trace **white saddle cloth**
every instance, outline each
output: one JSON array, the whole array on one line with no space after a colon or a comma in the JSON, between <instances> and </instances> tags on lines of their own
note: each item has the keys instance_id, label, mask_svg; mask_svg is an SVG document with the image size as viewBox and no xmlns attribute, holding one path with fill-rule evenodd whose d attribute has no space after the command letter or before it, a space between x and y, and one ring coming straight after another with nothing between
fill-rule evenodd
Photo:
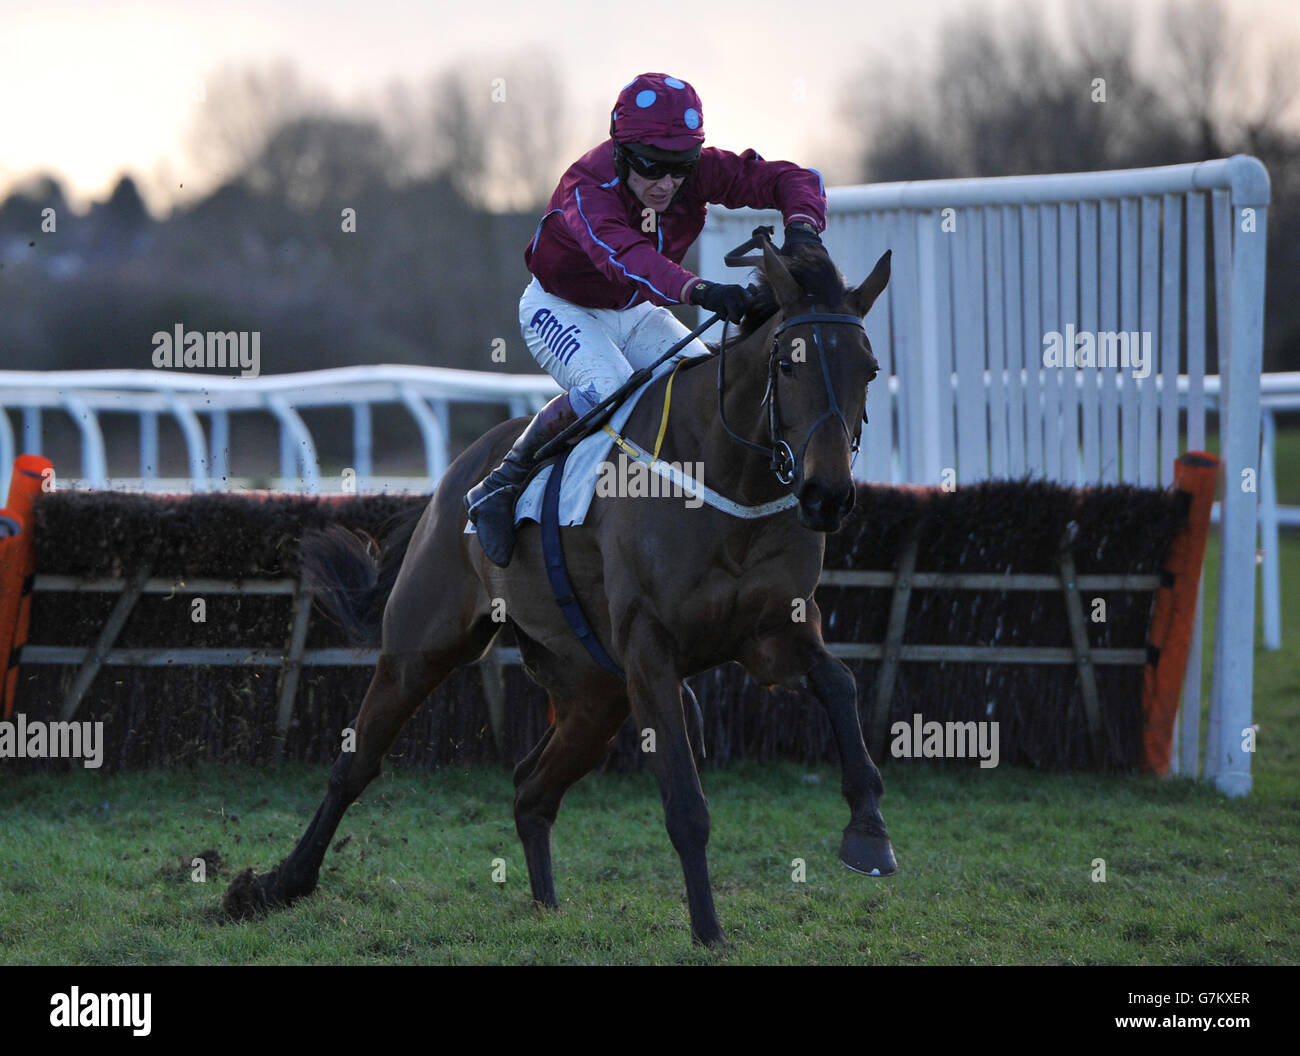
<instances>
[{"instance_id":1,"label":"white saddle cloth","mask_svg":"<svg viewBox=\"0 0 1300 1056\"><path fill-rule=\"evenodd\" d=\"M600 475L600 466L607 461L614 441L610 434L599 428L575 446L569 454L560 488L558 515L560 526L571 526L583 523ZM516 503L515 518L516 526L526 519L540 522L543 494L553 466L549 464L533 477ZM619 434L646 388L661 376L671 371L677 364L677 357L660 366L644 384L632 392L606 423ZM467 521L466 534L476 531L473 523Z\"/></svg>"}]
</instances>

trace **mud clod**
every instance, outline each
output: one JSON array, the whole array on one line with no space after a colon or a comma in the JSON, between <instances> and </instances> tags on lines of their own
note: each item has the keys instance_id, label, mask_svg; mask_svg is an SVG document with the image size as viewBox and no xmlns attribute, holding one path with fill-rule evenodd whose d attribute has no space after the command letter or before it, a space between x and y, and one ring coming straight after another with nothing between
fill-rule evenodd
<instances>
[{"instance_id":1,"label":"mud clod","mask_svg":"<svg viewBox=\"0 0 1300 1056\"><path fill-rule=\"evenodd\" d=\"M231 882L223 896L222 905L228 916L234 920L245 920L264 915L269 908L264 886L251 867L242 872Z\"/></svg>"}]
</instances>

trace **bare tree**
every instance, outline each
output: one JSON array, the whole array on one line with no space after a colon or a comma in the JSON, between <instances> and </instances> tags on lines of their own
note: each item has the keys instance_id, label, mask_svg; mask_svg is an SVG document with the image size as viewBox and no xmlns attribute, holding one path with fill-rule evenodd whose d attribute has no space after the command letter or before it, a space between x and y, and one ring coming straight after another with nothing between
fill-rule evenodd
<instances>
[{"instance_id":1,"label":"bare tree","mask_svg":"<svg viewBox=\"0 0 1300 1056\"><path fill-rule=\"evenodd\" d=\"M1230 20L1221 0L1186 0L1165 6L1160 29L1168 44L1169 90L1180 118L1185 122L1197 142L1199 156L1212 157L1239 150L1265 130L1285 125L1289 114L1300 99L1300 79L1292 53L1274 43L1272 51L1252 59L1243 26Z\"/></svg>"},{"instance_id":2,"label":"bare tree","mask_svg":"<svg viewBox=\"0 0 1300 1056\"><path fill-rule=\"evenodd\" d=\"M304 85L295 66L291 62L283 61L270 66L224 66L203 80L203 98L195 100L195 116L188 135L188 153L216 184L237 179L265 149L272 135L285 123L313 112L322 112L327 108L324 96L318 91Z\"/></svg>"},{"instance_id":3,"label":"bare tree","mask_svg":"<svg viewBox=\"0 0 1300 1056\"><path fill-rule=\"evenodd\" d=\"M1136 17L1112 0L1069 7L1064 40L1055 39L1025 4L1009 18L981 10L947 21L942 29L937 67L928 71L908 68L910 57L874 59L850 87L846 116L862 141L859 177L869 180L898 180L1082 170L1170 164L1248 152L1264 161L1273 186L1268 226L1265 369L1295 369L1300 341L1300 307L1295 278L1300 266L1300 140L1295 122L1300 101L1300 73L1295 44L1272 34L1249 34L1227 14L1222 0L1179 0L1169 3L1154 25L1151 44L1140 47Z\"/></svg>"},{"instance_id":4,"label":"bare tree","mask_svg":"<svg viewBox=\"0 0 1300 1056\"><path fill-rule=\"evenodd\" d=\"M465 69L444 71L435 79L430 121L433 132L433 158L435 170L447 173L463 198L477 205L484 200L489 179L489 124L485 121L488 87L486 79Z\"/></svg>"},{"instance_id":5,"label":"bare tree","mask_svg":"<svg viewBox=\"0 0 1300 1056\"><path fill-rule=\"evenodd\" d=\"M551 62L541 52L527 51L500 58L475 60L444 71L433 84L430 126L434 133L434 167L447 173L465 200L483 207L510 210L531 209L546 199L559 176L566 144L565 107L561 82Z\"/></svg>"},{"instance_id":6,"label":"bare tree","mask_svg":"<svg viewBox=\"0 0 1300 1056\"><path fill-rule=\"evenodd\" d=\"M261 153L246 167L242 180L255 193L285 201L298 210L311 210L329 199L347 204L363 191L390 183L398 169L396 154L380 126L371 120L328 116L307 116L286 122L273 132Z\"/></svg>"},{"instance_id":7,"label":"bare tree","mask_svg":"<svg viewBox=\"0 0 1300 1056\"><path fill-rule=\"evenodd\" d=\"M424 96L409 84L401 81L393 81L384 88L375 118L382 125L395 155L395 182L400 185L426 177L436 169L433 142L428 126Z\"/></svg>"},{"instance_id":8,"label":"bare tree","mask_svg":"<svg viewBox=\"0 0 1300 1056\"><path fill-rule=\"evenodd\" d=\"M868 128L862 163L862 174L872 179L910 179L940 176L993 176L1049 171L1071 171L1185 160L1186 144L1173 130L1166 103L1152 85L1138 75L1132 18L1118 6L1094 5L1068 25L1065 41L1054 37L1034 8L1020 8L1011 29L979 10L955 17L944 32L935 73L916 82L900 101L892 97L891 76L874 69L872 79L859 82L853 108Z\"/></svg>"},{"instance_id":9,"label":"bare tree","mask_svg":"<svg viewBox=\"0 0 1300 1056\"><path fill-rule=\"evenodd\" d=\"M1242 40L1239 29L1230 26L1222 6L1214 0L1191 0L1186 3L1171 3L1165 7L1162 19L1163 33L1169 45L1168 58L1170 73L1169 91L1179 117L1187 122L1203 157L1213 157L1222 153L1221 132L1225 124L1230 82L1236 79Z\"/></svg>"},{"instance_id":10,"label":"bare tree","mask_svg":"<svg viewBox=\"0 0 1300 1056\"><path fill-rule=\"evenodd\" d=\"M519 54L508 61L502 100L493 104L493 116L499 124L492 146L498 155L495 164L503 185L511 188L515 206L522 208L544 203L553 189L564 163L566 109L560 79L554 66L544 53L534 51Z\"/></svg>"}]
</instances>

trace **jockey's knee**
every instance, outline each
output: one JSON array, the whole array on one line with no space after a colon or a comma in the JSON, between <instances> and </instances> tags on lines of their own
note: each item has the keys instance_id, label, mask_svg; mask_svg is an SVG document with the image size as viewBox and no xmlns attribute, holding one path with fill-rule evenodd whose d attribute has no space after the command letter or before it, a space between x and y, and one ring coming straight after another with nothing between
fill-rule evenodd
<instances>
[{"instance_id":1,"label":"jockey's knee","mask_svg":"<svg viewBox=\"0 0 1300 1056\"><path fill-rule=\"evenodd\" d=\"M569 390L569 396L570 406L579 417L587 413L601 402L606 397L599 390L594 382L590 381Z\"/></svg>"}]
</instances>

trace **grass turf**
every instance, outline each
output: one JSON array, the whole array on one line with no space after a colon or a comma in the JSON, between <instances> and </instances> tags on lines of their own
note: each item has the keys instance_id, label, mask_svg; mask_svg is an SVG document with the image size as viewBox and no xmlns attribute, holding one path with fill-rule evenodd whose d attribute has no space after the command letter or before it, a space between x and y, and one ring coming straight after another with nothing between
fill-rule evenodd
<instances>
[{"instance_id":1,"label":"grass turf","mask_svg":"<svg viewBox=\"0 0 1300 1056\"><path fill-rule=\"evenodd\" d=\"M567 799L554 835L560 913L535 910L512 821L509 773L500 767L386 773L345 817L315 895L284 912L238 926L224 923L219 900L227 879L246 865L267 869L288 851L318 803L327 771L316 767L0 777L5 823L0 843L0 960L9 964L252 963L1037 963L1245 964L1300 962L1300 832L1293 823L1300 805L1300 717L1293 703L1300 698L1300 539L1285 541L1286 641L1282 653L1257 653L1256 718L1261 728L1253 795L1233 801L1194 781L1076 774L1052 775L1007 767L955 771L925 765L887 766L885 808L901 871L882 881L843 870L835 856L846 813L833 768L746 764L704 773L713 813L711 857L719 913L734 945L724 954L697 949L690 943L680 869L665 832L655 784L648 775L603 775L580 782ZM212 847L227 863L201 884L191 880L190 859ZM796 857L806 862L806 883L791 880ZM491 880L497 858L506 861L506 883ZM1106 883L1092 880L1096 858L1105 859Z\"/></svg>"}]
</instances>

